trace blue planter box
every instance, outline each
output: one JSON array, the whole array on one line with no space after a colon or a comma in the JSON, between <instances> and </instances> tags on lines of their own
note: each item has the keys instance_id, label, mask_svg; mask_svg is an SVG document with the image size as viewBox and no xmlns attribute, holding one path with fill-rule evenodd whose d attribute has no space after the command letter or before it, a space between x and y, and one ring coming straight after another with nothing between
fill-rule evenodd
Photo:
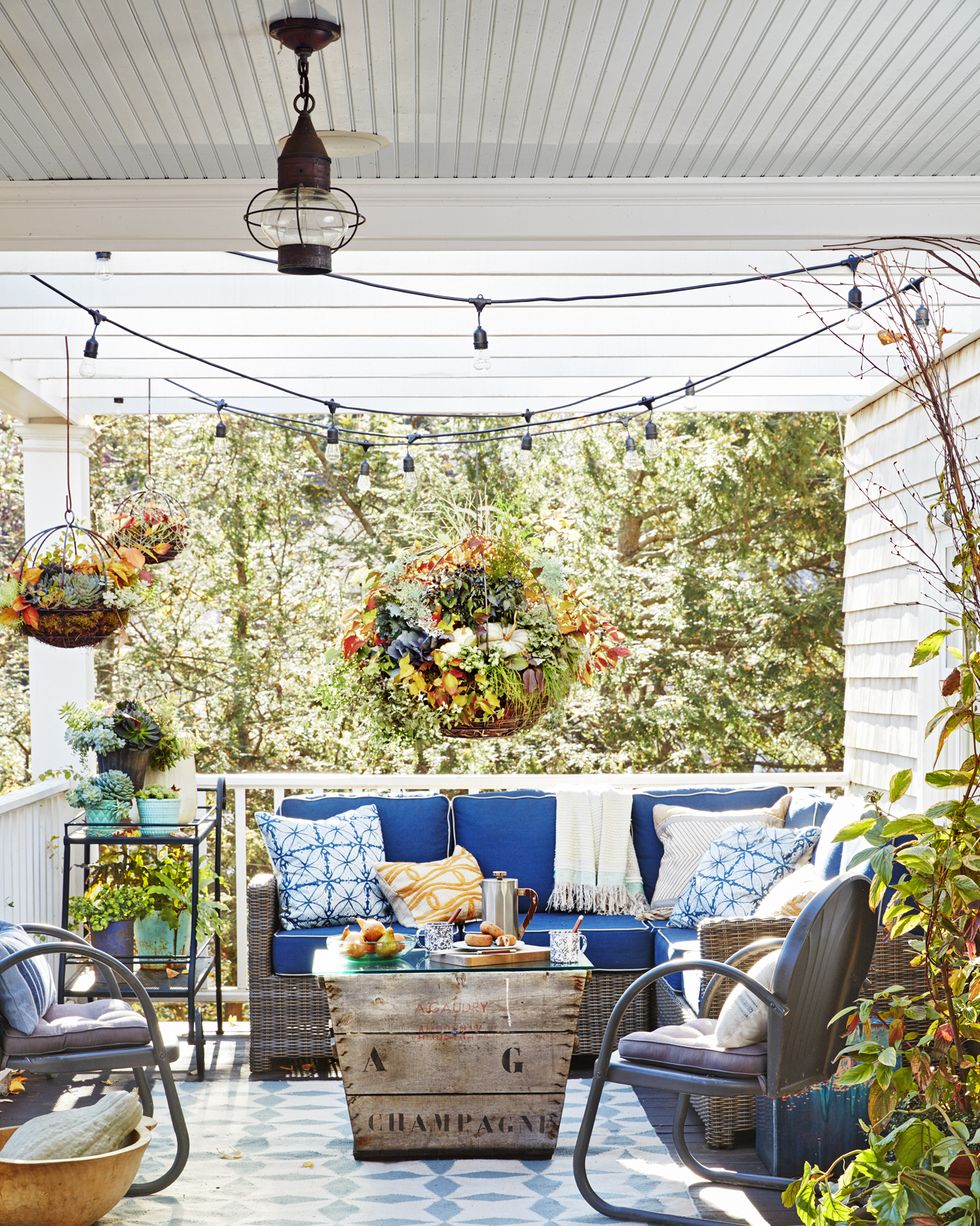
<instances>
[{"instance_id":1,"label":"blue planter box","mask_svg":"<svg viewBox=\"0 0 980 1226\"><path fill-rule=\"evenodd\" d=\"M756 1099L756 1151L767 1170L774 1175L794 1179L801 1176L805 1160L825 1169L844 1153L864 1146L864 1134L859 1125L860 1119L867 1121L868 1085L838 1087L833 1079L799 1093L775 1100L760 1097Z\"/></svg>"}]
</instances>

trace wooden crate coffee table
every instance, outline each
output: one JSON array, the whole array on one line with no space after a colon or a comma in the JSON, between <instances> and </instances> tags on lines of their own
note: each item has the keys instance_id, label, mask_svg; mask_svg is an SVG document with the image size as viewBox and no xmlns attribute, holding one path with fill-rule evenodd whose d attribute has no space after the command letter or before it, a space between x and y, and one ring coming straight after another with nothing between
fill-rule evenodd
<instances>
[{"instance_id":1,"label":"wooden crate coffee table","mask_svg":"<svg viewBox=\"0 0 980 1226\"><path fill-rule=\"evenodd\" d=\"M353 1134L355 1158L380 1160L460 1156L546 1158L555 1150L580 1006L591 965L585 958L573 966L552 967L548 962L476 969L447 968L417 950L394 962L355 963L326 948L315 953L313 970L327 994Z\"/></svg>"}]
</instances>

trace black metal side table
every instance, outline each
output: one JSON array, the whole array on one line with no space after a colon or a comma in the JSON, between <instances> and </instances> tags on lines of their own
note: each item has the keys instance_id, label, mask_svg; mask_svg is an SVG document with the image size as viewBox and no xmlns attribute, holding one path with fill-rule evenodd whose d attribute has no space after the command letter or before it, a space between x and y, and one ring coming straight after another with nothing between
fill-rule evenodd
<instances>
[{"instance_id":1,"label":"black metal side table","mask_svg":"<svg viewBox=\"0 0 980 1226\"><path fill-rule=\"evenodd\" d=\"M222 942L217 932L197 941L201 868L210 856L214 871L212 892L215 903L221 903L221 842L225 792L223 779L219 779L213 789L215 804L193 820L172 827L123 825L107 827L105 834L93 832L83 815L71 819L64 826L62 900L62 926L67 928L72 869L80 867L85 885L97 860L92 850L105 846L132 847L147 846L182 846L190 848L191 866L190 947L184 957L142 958L135 954L127 961L152 999L186 1003L188 1022L187 1040L195 1049L194 1073L199 1081L205 1076L205 1040L202 1014L196 998L213 973L218 1034L223 1034L222 981ZM65 996L93 999L106 996L109 991L85 956L62 955L59 960L59 988ZM121 985L122 995L134 995Z\"/></svg>"}]
</instances>

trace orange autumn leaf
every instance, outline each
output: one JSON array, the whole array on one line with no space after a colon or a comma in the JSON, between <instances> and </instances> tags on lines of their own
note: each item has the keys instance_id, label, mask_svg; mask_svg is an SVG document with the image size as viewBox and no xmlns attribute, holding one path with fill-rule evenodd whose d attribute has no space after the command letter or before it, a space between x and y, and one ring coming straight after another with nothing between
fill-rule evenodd
<instances>
[{"instance_id":1,"label":"orange autumn leaf","mask_svg":"<svg viewBox=\"0 0 980 1226\"><path fill-rule=\"evenodd\" d=\"M7 1085L7 1090L8 1094L13 1095L23 1093L26 1087L26 1076L22 1072L16 1071L11 1077Z\"/></svg>"},{"instance_id":2,"label":"orange autumn leaf","mask_svg":"<svg viewBox=\"0 0 980 1226\"><path fill-rule=\"evenodd\" d=\"M22 615L24 623L32 628L36 629L39 625L39 616L37 610L34 606L28 606L24 608Z\"/></svg>"},{"instance_id":3,"label":"orange autumn leaf","mask_svg":"<svg viewBox=\"0 0 980 1226\"><path fill-rule=\"evenodd\" d=\"M20 621L20 615L11 607L0 610L0 625L14 625Z\"/></svg>"},{"instance_id":4,"label":"orange autumn leaf","mask_svg":"<svg viewBox=\"0 0 980 1226\"><path fill-rule=\"evenodd\" d=\"M898 343L906 339L905 334L886 329L880 329L877 334L878 339L883 346Z\"/></svg>"},{"instance_id":5,"label":"orange autumn leaf","mask_svg":"<svg viewBox=\"0 0 980 1226\"><path fill-rule=\"evenodd\" d=\"M937 332L937 341L940 346L942 346L945 335L953 333L951 328L941 327Z\"/></svg>"}]
</instances>

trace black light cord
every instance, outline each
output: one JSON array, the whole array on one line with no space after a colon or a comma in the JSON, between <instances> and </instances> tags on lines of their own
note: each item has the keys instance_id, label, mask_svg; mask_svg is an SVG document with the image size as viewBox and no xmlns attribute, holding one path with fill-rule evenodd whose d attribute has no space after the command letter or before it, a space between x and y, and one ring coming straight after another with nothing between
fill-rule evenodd
<instances>
[{"instance_id":1,"label":"black light cord","mask_svg":"<svg viewBox=\"0 0 980 1226\"><path fill-rule=\"evenodd\" d=\"M403 418L407 417L449 420L468 420L481 417L478 413L444 413L437 411L417 412L350 405L343 402L311 396L257 376L248 374L184 350L127 326L85 305L36 274L30 274L32 279L90 315L136 338L206 366L295 398L320 405L332 411L342 409L347 412ZM685 384L662 393L657 402L689 393L689 389L712 383L738 370L839 327L843 321L836 320L695 380L689 379ZM516 424L487 427L475 430L445 431L423 437L435 442L443 440L448 444L463 439L491 435L498 437L514 430L524 431L528 427L527 410L499 413L485 416L522 419ZM555 426L596 417L604 417L633 408L650 409L652 398L645 397L620 406L607 406L567 418L550 421L544 424ZM920 276L869 304L866 309L878 306L900 294L919 289L926 278ZM570 403L569 408L610 393L600 392ZM538 414L564 410L560 408L537 410ZM196 394L172 380L167 380L191 394ZM850 257L844 263L850 266L859 257ZM211 400L214 407L226 402ZM208 398L197 397L207 404Z\"/></svg>"},{"instance_id":2,"label":"black light cord","mask_svg":"<svg viewBox=\"0 0 980 1226\"><path fill-rule=\"evenodd\" d=\"M438 293L385 283L333 272L323 274L326 278L411 296L474 306L492 306L543 304L560 304L653 297L735 286L845 267L855 272L859 263L873 258L878 252L871 252L860 256L852 255L842 259L770 273L753 274L742 277L643 290L556 296L535 296L487 299L480 295L471 297ZM231 251L226 254L259 262L276 265L277 259L247 252Z\"/></svg>"}]
</instances>

